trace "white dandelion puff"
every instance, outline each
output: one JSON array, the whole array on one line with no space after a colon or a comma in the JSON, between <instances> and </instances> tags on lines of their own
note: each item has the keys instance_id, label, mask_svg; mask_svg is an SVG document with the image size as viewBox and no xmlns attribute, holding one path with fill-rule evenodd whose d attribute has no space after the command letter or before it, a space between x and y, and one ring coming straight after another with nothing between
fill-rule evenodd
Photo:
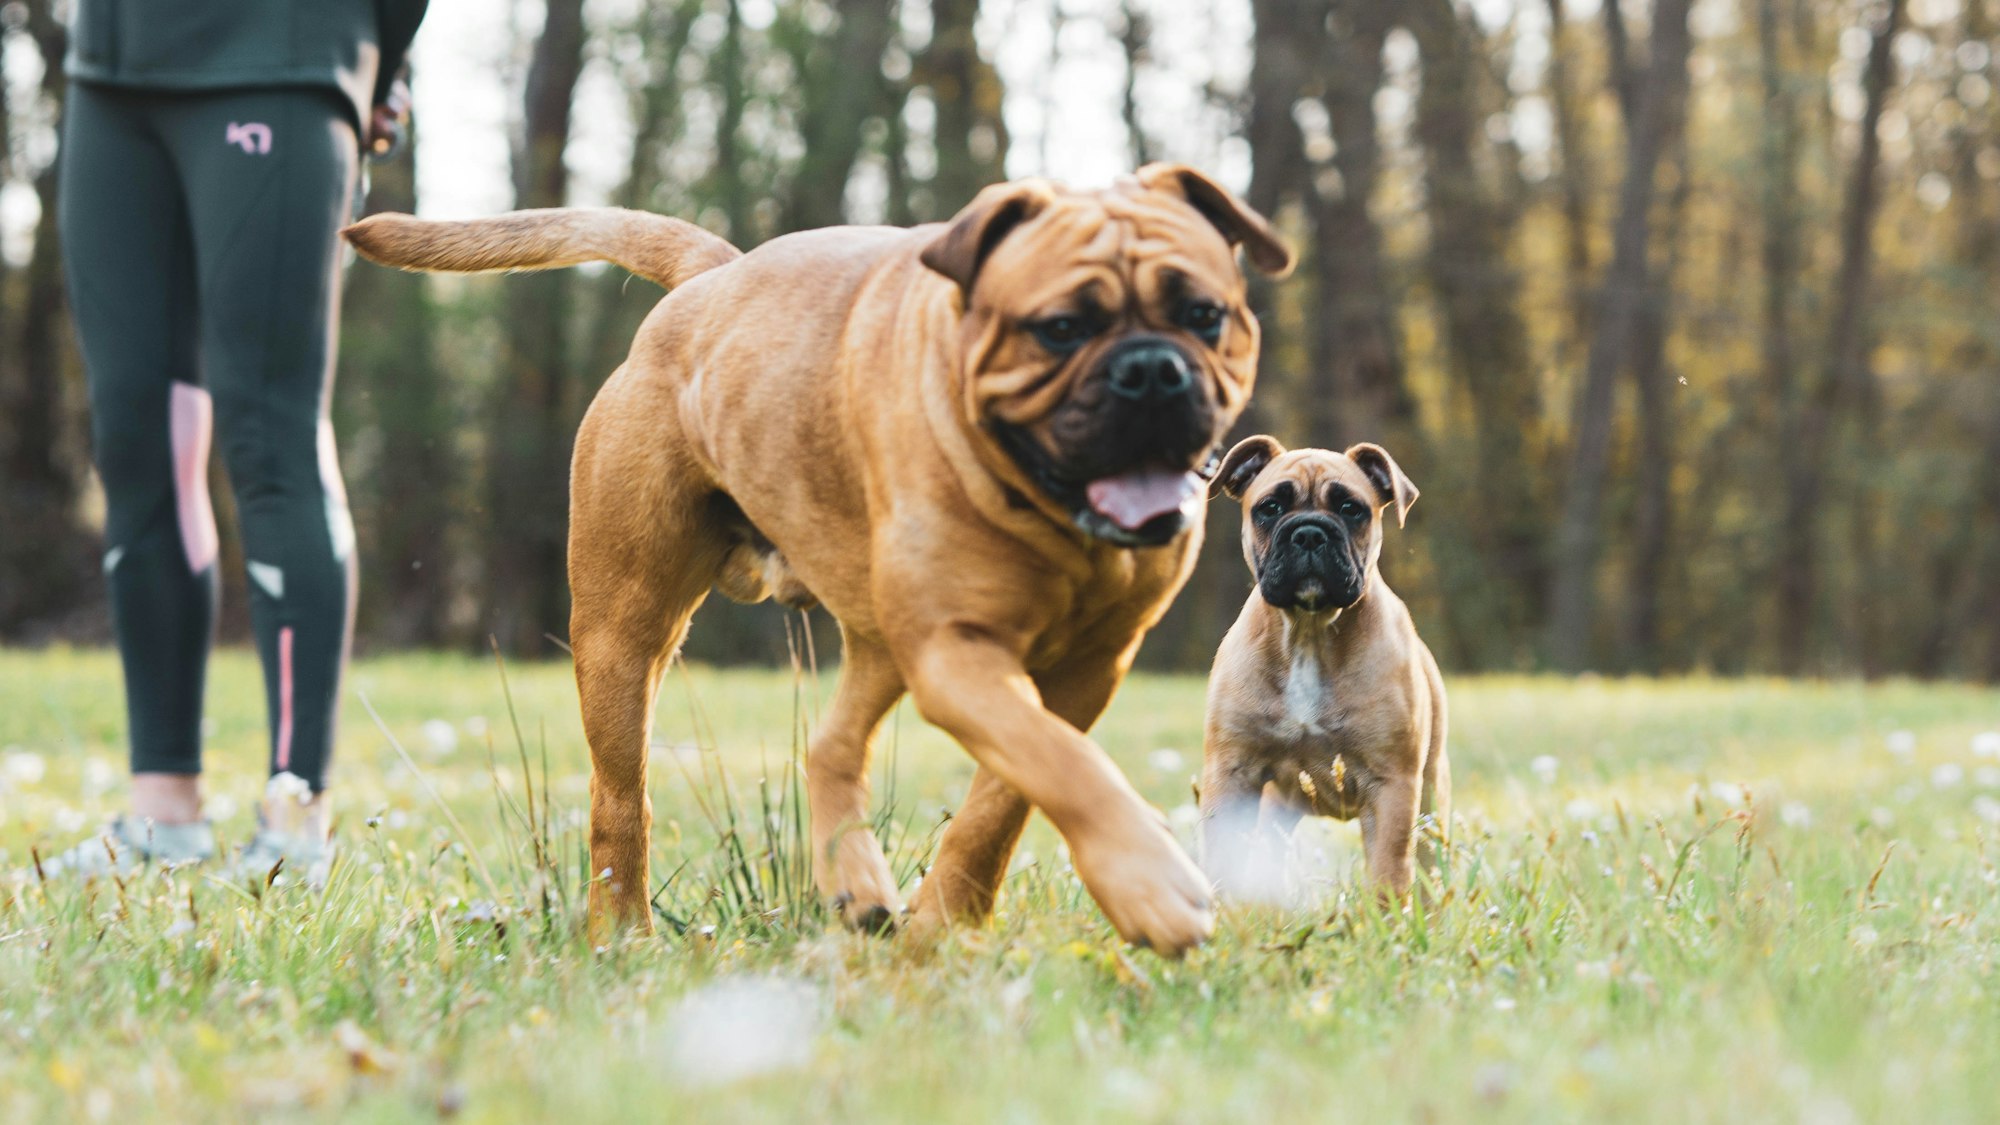
<instances>
[{"instance_id":1,"label":"white dandelion puff","mask_svg":"<svg viewBox=\"0 0 2000 1125\"><path fill-rule=\"evenodd\" d=\"M1886 749L1891 755L1904 760L1911 758L1916 751L1918 741L1915 733L1908 730L1896 730L1888 733L1885 739Z\"/></svg>"},{"instance_id":2,"label":"white dandelion puff","mask_svg":"<svg viewBox=\"0 0 2000 1125\"><path fill-rule=\"evenodd\" d=\"M740 977L722 979L687 994L671 1013L667 1030L667 1063L678 1078L689 1085L720 1085L759 1075L803 1067L810 1062L826 1016L821 992L805 981Z\"/></svg>"}]
</instances>

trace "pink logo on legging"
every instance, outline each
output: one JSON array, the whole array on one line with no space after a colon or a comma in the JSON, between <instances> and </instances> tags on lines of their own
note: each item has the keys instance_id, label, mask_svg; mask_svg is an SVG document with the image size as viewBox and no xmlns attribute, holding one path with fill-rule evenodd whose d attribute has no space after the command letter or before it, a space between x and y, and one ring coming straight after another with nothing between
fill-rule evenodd
<instances>
[{"instance_id":1,"label":"pink logo on legging","mask_svg":"<svg viewBox=\"0 0 2000 1125\"><path fill-rule=\"evenodd\" d=\"M175 380L170 386L170 436L174 467L173 479L179 529L190 572L198 575L214 563L218 552L218 538L207 482L207 472L213 423L212 399L204 389Z\"/></svg>"},{"instance_id":2,"label":"pink logo on legging","mask_svg":"<svg viewBox=\"0 0 2000 1125\"><path fill-rule=\"evenodd\" d=\"M247 154L268 154L272 146L272 131L267 124L253 122L249 123L230 122L227 127L225 143L240 146Z\"/></svg>"}]
</instances>

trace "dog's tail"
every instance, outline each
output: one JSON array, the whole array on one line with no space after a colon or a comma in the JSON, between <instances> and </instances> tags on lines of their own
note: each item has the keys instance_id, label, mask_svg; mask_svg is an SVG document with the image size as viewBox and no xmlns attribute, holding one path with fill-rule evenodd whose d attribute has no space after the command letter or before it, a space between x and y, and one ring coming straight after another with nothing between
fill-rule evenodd
<instances>
[{"instance_id":1,"label":"dog's tail","mask_svg":"<svg viewBox=\"0 0 2000 1125\"><path fill-rule=\"evenodd\" d=\"M395 213L376 214L342 230L363 257L381 264L409 270L464 272L541 270L605 259L670 290L699 274L739 258L743 252L720 237L684 220L621 208L560 208L516 211L488 218L462 221L432 221Z\"/></svg>"}]
</instances>

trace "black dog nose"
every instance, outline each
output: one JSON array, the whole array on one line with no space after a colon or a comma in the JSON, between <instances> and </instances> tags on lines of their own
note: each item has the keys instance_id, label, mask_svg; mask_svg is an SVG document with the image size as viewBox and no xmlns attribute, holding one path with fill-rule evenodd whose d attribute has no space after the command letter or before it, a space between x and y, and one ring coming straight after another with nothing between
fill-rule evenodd
<instances>
[{"instance_id":1,"label":"black dog nose","mask_svg":"<svg viewBox=\"0 0 2000 1125\"><path fill-rule=\"evenodd\" d=\"M1133 400L1167 399L1188 393L1193 384L1193 375L1183 354L1172 345L1164 343L1146 343L1125 348L1111 358L1107 366L1107 377L1110 390L1122 397Z\"/></svg>"},{"instance_id":2,"label":"black dog nose","mask_svg":"<svg viewBox=\"0 0 2000 1125\"><path fill-rule=\"evenodd\" d=\"M1313 524L1306 524L1296 527L1290 534L1291 543L1295 549L1305 552L1314 552L1325 548L1329 542L1329 538L1325 530Z\"/></svg>"}]
</instances>

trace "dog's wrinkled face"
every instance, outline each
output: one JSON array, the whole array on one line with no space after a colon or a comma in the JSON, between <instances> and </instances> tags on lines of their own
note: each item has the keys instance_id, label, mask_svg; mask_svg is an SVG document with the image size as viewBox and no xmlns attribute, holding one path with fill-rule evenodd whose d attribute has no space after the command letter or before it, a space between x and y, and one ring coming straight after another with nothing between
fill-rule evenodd
<instances>
[{"instance_id":1,"label":"dog's wrinkled face","mask_svg":"<svg viewBox=\"0 0 2000 1125\"><path fill-rule=\"evenodd\" d=\"M997 445L1029 484L1088 534L1122 546L1159 545L1183 533L1200 514L1203 469L1251 394L1258 351L1258 326L1248 307L1234 248L1241 243L1253 264L1274 274L1289 268L1292 256L1266 222L1208 179L1179 166L1149 165L1134 180L1102 192L1072 192L1038 180L999 185L982 192L923 255L926 265L959 283L963 299L964 401L965 419Z\"/></svg>"},{"instance_id":2,"label":"dog's wrinkled face","mask_svg":"<svg viewBox=\"0 0 2000 1125\"><path fill-rule=\"evenodd\" d=\"M1391 513L1400 525L1419 492L1386 451L1373 444L1358 444L1343 453L1320 449L1286 450L1273 439L1262 435L1245 439L1230 451L1217 475L1215 489L1243 501L1243 548L1265 602L1280 610L1319 613L1350 608L1362 601L1380 554L1384 521Z\"/></svg>"}]
</instances>

